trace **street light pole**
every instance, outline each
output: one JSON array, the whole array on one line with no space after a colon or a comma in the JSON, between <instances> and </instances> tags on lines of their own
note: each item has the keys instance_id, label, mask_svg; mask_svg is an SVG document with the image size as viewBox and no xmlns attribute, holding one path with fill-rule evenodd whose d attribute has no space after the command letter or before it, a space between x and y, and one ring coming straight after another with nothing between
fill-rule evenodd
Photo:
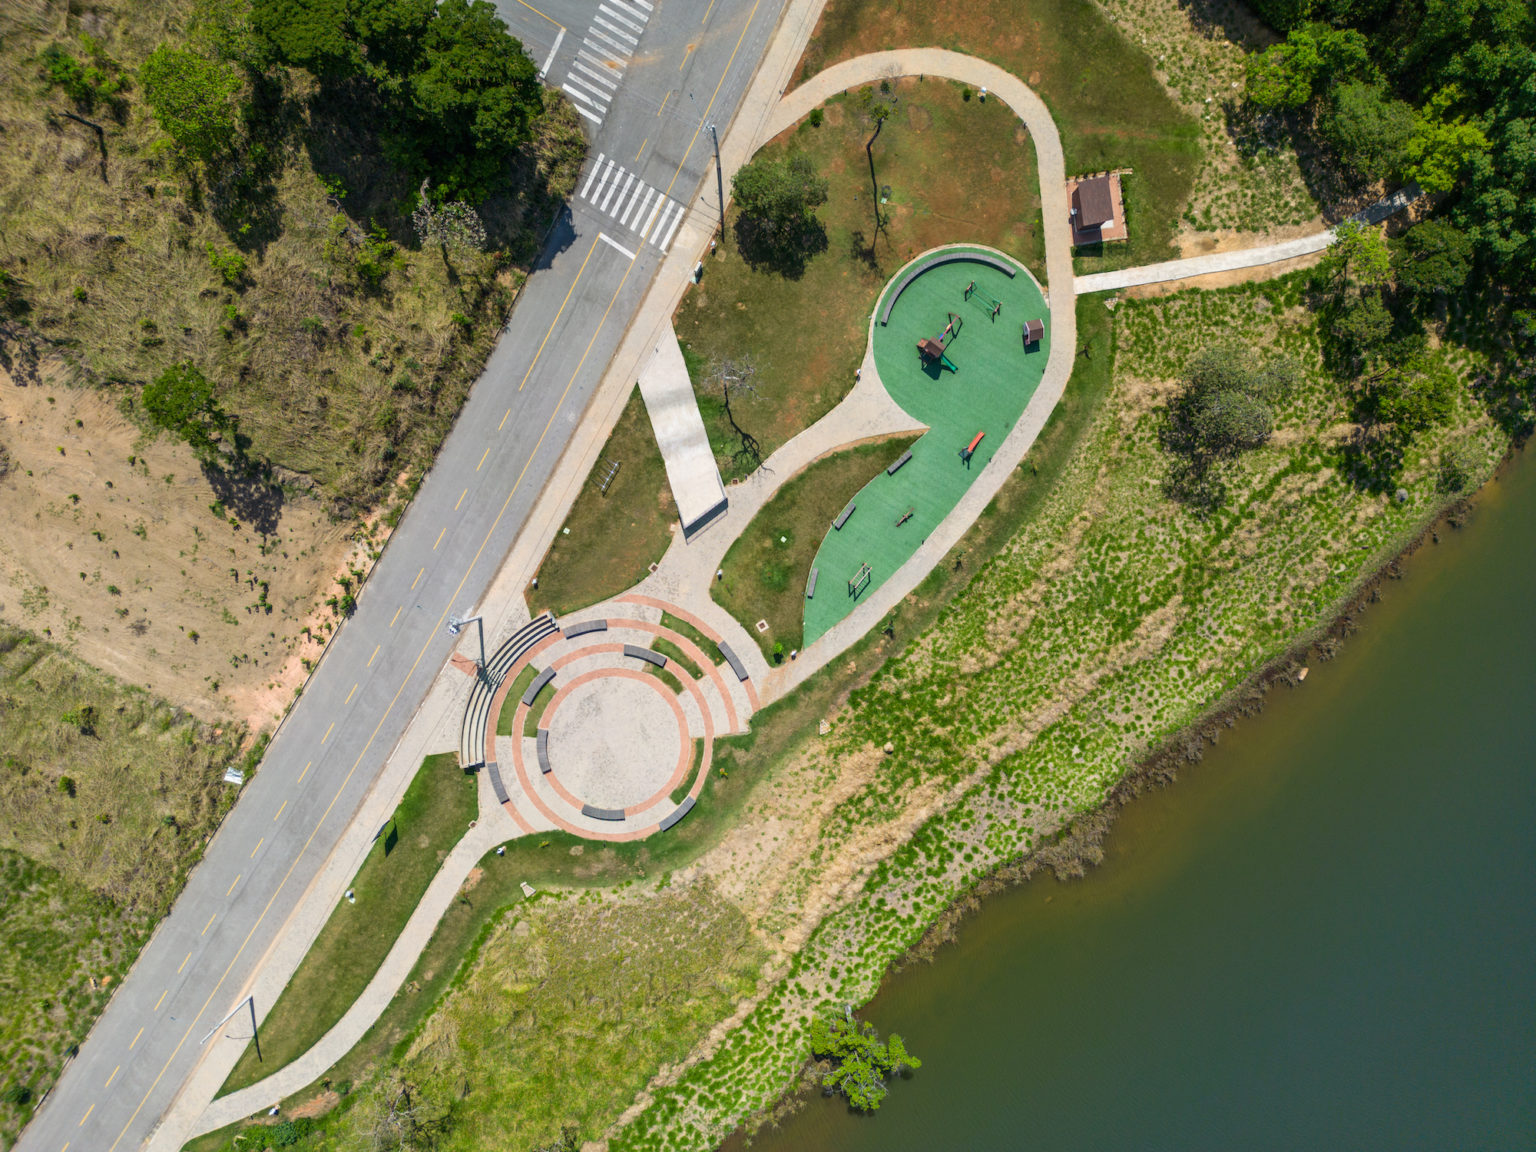
<instances>
[{"instance_id":1,"label":"street light pole","mask_svg":"<svg viewBox=\"0 0 1536 1152\"><path fill-rule=\"evenodd\" d=\"M724 207L723 170L720 157L717 129L713 121L707 125L711 133L714 149L717 174L717 188L719 199L720 221L720 233L723 240L724 235Z\"/></svg>"},{"instance_id":2,"label":"street light pole","mask_svg":"<svg viewBox=\"0 0 1536 1152\"><path fill-rule=\"evenodd\" d=\"M259 1032L257 1025L254 1008L254 997L252 994L239 1003L200 1040L199 1046L203 1045L229 1021L243 1009L249 1008L252 1029L253 1033L252 1038L254 1042L258 1061L262 1060L259 1043Z\"/></svg>"},{"instance_id":3,"label":"street light pole","mask_svg":"<svg viewBox=\"0 0 1536 1152\"><path fill-rule=\"evenodd\" d=\"M462 619L455 617L451 617L447 626L448 634L457 636L467 624L473 623L477 624L479 635L480 659L478 664L481 674L485 674L486 664L483 624L483 618L479 615Z\"/></svg>"}]
</instances>

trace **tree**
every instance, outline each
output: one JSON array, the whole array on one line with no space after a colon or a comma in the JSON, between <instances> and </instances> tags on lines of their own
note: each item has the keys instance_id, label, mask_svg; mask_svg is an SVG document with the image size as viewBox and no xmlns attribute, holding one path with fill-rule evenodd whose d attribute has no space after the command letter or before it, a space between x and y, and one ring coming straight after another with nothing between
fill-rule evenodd
<instances>
[{"instance_id":1,"label":"tree","mask_svg":"<svg viewBox=\"0 0 1536 1152\"><path fill-rule=\"evenodd\" d=\"M826 249L826 230L814 213L828 198L828 182L817 174L812 159L800 152L785 158L763 156L740 168L733 178L732 193L738 210L735 231L739 249L750 266L770 268L789 278L799 278L808 257Z\"/></svg>"},{"instance_id":2,"label":"tree","mask_svg":"<svg viewBox=\"0 0 1536 1152\"><path fill-rule=\"evenodd\" d=\"M434 203L430 195L430 181L424 179L418 193L418 204L412 215L412 222L421 244L434 244L439 245L445 265L449 264L449 250L460 252L478 252L484 250L487 240L487 232L479 214L469 205L461 201Z\"/></svg>"},{"instance_id":3,"label":"tree","mask_svg":"<svg viewBox=\"0 0 1536 1152\"><path fill-rule=\"evenodd\" d=\"M392 1077L372 1091L364 1106L363 1126L371 1135L373 1152L430 1152L451 1129L451 1112L412 1084L396 1077Z\"/></svg>"},{"instance_id":4,"label":"tree","mask_svg":"<svg viewBox=\"0 0 1536 1152\"><path fill-rule=\"evenodd\" d=\"M169 367L143 389L141 400L145 410L156 425L182 437L204 460L211 459L215 450L214 434L223 431L229 423L214 399L214 386L195 365L184 363Z\"/></svg>"},{"instance_id":5,"label":"tree","mask_svg":"<svg viewBox=\"0 0 1536 1152\"><path fill-rule=\"evenodd\" d=\"M1315 94L1346 78L1371 75L1373 71L1365 38L1353 29L1337 29L1321 23L1310 23L1289 33L1284 43L1271 46L1261 53L1248 57L1246 64L1247 100L1260 107L1275 109L1295 109L1306 105Z\"/></svg>"},{"instance_id":6,"label":"tree","mask_svg":"<svg viewBox=\"0 0 1536 1152\"><path fill-rule=\"evenodd\" d=\"M193 52L163 44L154 51L140 68L139 75L145 96L159 124L186 157L206 164L234 150L242 110L238 97L243 84L237 70L229 64L210 61Z\"/></svg>"},{"instance_id":7,"label":"tree","mask_svg":"<svg viewBox=\"0 0 1536 1152\"><path fill-rule=\"evenodd\" d=\"M1385 179L1400 171L1407 161L1407 145L1415 130L1414 113L1409 104L1390 95L1380 83L1351 83L1337 85L1330 94L1328 110L1319 122L1322 134L1350 167L1371 179Z\"/></svg>"},{"instance_id":8,"label":"tree","mask_svg":"<svg viewBox=\"0 0 1536 1152\"><path fill-rule=\"evenodd\" d=\"M877 1109L887 1093L886 1084L890 1077L921 1067L921 1061L908 1053L901 1036L894 1034L882 1044L873 1025L857 1021L846 1006L842 1011L830 1010L812 1020L810 1046L813 1057L832 1062L832 1067L822 1074L821 1082L824 1088L842 1093L856 1110L871 1111Z\"/></svg>"},{"instance_id":9,"label":"tree","mask_svg":"<svg viewBox=\"0 0 1536 1152\"><path fill-rule=\"evenodd\" d=\"M1441 361L1422 351L1387 364L1366 381L1367 397L1378 419L1412 435L1448 421L1454 414L1458 383L1455 373Z\"/></svg>"},{"instance_id":10,"label":"tree","mask_svg":"<svg viewBox=\"0 0 1536 1152\"><path fill-rule=\"evenodd\" d=\"M88 58L82 61L57 44L49 44L40 55L43 77L48 86L60 88L74 104L77 111L88 114L99 104L109 105L116 112L122 107L119 95L126 86L126 79L120 75L118 65L106 54L100 41L83 34L80 40Z\"/></svg>"},{"instance_id":11,"label":"tree","mask_svg":"<svg viewBox=\"0 0 1536 1152\"><path fill-rule=\"evenodd\" d=\"M737 446L732 455L735 465L747 472L754 471L762 461L761 446L757 439L738 424L732 405L733 397L746 394L754 397L758 395L755 385L756 365L749 353L737 358L728 357L718 362L705 379L704 386L706 392L720 394L723 413L737 440Z\"/></svg>"},{"instance_id":12,"label":"tree","mask_svg":"<svg viewBox=\"0 0 1536 1152\"><path fill-rule=\"evenodd\" d=\"M1491 147L1490 141L1478 125L1466 122L1463 117L1449 118L1449 110L1460 98L1459 90L1451 86L1440 91L1417 117L1415 131L1405 145L1406 163L1404 172L1428 192L1448 192L1455 188L1463 171L1475 157L1486 153Z\"/></svg>"},{"instance_id":13,"label":"tree","mask_svg":"<svg viewBox=\"0 0 1536 1152\"><path fill-rule=\"evenodd\" d=\"M1318 273L1324 284L1330 288L1336 301L1352 290L1360 292L1385 285L1391 276L1391 257L1381 230L1351 220L1343 223L1335 230L1335 240L1317 266Z\"/></svg>"},{"instance_id":14,"label":"tree","mask_svg":"<svg viewBox=\"0 0 1536 1152\"><path fill-rule=\"evenodd\" d=\"M1431 219L1414 226L1392 245L1392 269L1400 286L1420 296L1449 295L1461 291L1470 275L1472 246L1468 236L1448 220Z\"/></svg>"},{"instance_id":15,"label":"tree","mask_svg":"<svg viewBox=\"0 0 1536 1152\"><path fill-rule=\"evenodd\" d=\"M1341 304L1334 312L1332 326L1334 336L1345 343L1356 355L1366 353L1382 344L1390 334L1394 324L1394 318L1385 305L1379 293L1372 292Z\"/></svg>"}]
</instances>

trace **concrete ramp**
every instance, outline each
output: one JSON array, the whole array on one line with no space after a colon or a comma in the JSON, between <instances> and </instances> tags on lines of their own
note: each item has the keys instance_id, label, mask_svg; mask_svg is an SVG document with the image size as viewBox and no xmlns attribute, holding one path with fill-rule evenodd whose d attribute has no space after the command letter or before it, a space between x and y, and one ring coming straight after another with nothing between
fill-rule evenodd
<instances>
[{"instance_id":1,"label":"concrete ramp","mask_svg":"<svg viewBox=\"0 0 1536 1152\"><path fill-rule=\"evenodd\" d=\"M663 459L685 537L690 536L724 511L727 501L675 332L669 326L639 377L639 386Z\"/></svg>"}]
</instances>

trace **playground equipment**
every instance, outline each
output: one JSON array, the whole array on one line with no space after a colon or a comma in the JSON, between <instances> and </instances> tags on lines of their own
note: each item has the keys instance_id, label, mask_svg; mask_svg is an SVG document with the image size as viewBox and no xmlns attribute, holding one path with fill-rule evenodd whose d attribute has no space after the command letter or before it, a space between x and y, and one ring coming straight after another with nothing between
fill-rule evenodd
<instances>
[{"instance_id":1,"label":"playground equipment","mask_svg":"<svg viewBox=\"0 0 1536 1152\"><path fill-rule=\"evenodd\" d=\"M950 311L945 327L935 337L922 339L918 342L917 347L924 366L937 362L951 371L958 371L957 367L947 357L947 347L959 333L963 325L963 319Z\"/></svg>"},{"instance_id":2,"label":"playground equipment","mask_svg":"<svg viewBox=\"0 0 1536 1152\"><path fill-rule=\"evenodd\" d=\"M1000 314L1002 304L1001 300L989 294L986 290L979 288L974 280L967 285L963 295L966 300L976 299L987 307L991 319L995 321Z\"/></svg>"},{"instance_id":3,"label":"playground equipment","mask_svg":"<svg viewBox=\"0 0 1536 1152\"><path fill-rule=\"evenodd\" d=\"M1035 345L1039 343L1044 333L1044 324L1042 319L1031 319L1025 321L1023 328L1023 341L1026 346Z\"/></svg>"},{"instance_id":4,"label":"playground equipment","mask_svg":"<svg viewBox=\"0 0 1536 1152\"><path fill-rule=\"evenodd\" d=\"M869 584L872 578L872 571L868 563L863 563L853 578L848 581L848 595L856 599Z\"/></svg>"},{"instance_id":5,"label":"playground equipment","mask_svg":"<svg viewBox=\"0 0 1536 1152\"><path fill-rule=\"evenodd\" d=\"M968 464L972 458L976 449L986 434L984 431L979 431L965 448L960 451L960 458L962 462Z\"/></svg>"},{"instance_id":6,"label":"playground equipment","mask_svg":"<svg viewBox=\"0 0 1536 1152\"><path fill-rule=\"evenodd\" d=\"M915 506L910 506L895 520L895 526L899 527L905 524L915 513Z\"/></svg>"}]
</instances>

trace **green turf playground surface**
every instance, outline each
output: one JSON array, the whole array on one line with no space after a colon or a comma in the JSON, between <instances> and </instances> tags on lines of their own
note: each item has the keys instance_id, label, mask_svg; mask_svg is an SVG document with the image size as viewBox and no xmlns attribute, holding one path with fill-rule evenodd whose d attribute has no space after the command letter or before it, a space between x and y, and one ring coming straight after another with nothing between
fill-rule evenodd
<instances>
[{"instance_id":1,"label":"green turf playground surface","mask_svg":"<svg viewBox=\"0 0 1536 1152\"><path fill-rule=\"evenodd\" d=\"M885 327L874 323L874 354L879 377L897 404L931 429L912 446L912 459L892 477L879 470L854 499L856 510L840 531L829 528L813 562L819 571L816 595L805 603L803 643L809 645L850 612L906 562L957 503L1015 425L1042 378L1051 339L1046 304L1036 284L1021 267L1015 277L973 261L956 261L928 269L904 289ZM959 333L947 347L957 371L922 366L916 347L920 338L936 336L945 326L950 311L964 319ZM1025 319L1045 319L1047 332L1037 348L1025 353L1021 330ZM1004 305L997 321L979 295L965 301L964 288L972 281ZM848 594L848 582L865 562L871 566L872 578L856 600ZM987 433L967 467L959 455L979 430ZM906 273L904 268L886 289L876 307L876 317L896 282ZM896 522L910 507L913 516L898 528ZM889 464L901 454L893 450Z\"/></svg>"}]
</instances>

